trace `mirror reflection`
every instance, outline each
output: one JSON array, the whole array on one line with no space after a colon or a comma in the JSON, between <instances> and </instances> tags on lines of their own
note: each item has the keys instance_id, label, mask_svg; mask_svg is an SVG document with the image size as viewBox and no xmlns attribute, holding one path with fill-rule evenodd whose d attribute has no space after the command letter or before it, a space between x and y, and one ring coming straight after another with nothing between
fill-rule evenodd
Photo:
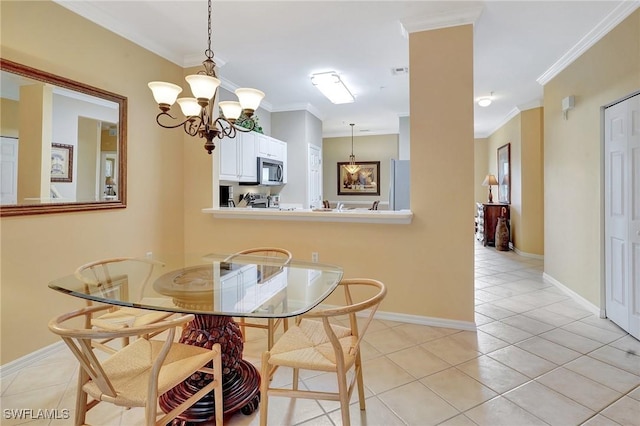
<instances>
[{"instance_id":1,"label":"mirror reflection","mask_svg":"<svg viewBox=\"0 0 640 426\"><path fill-rule=\"evenodd\" d=\"M40 213L120 207L124 207L125 198L124 141L123 121L126 99L85 85L3 60L0 75L0 107L2 111L0 125L0 209L1 215Z\"/></svg>"}]
</instances>

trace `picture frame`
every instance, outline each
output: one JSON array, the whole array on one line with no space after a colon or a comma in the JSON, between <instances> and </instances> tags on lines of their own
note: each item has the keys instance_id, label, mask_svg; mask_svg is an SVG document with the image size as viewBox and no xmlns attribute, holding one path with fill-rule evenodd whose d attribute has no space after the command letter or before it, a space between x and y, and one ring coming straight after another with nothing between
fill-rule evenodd
<instances>
[{"instance_id":1,"label":"picture frame","mask_svg":"<svg viewBox=\"0 0 640 426\"><path fill-rule=\"evenodd\" d=\"M511 180L510 171L510 142L497 149L498 183L498 203L510 204L510 178Z\"/></svg>"},{"instance_id":2,"label":"picture frame","mask_svg":"<svg viewBox=\"0 0 640 426\"><path fill-rule=\"evenodd\" d=\"M64 144L52 143L51 150L51 175L50 182L72 182L73 174L73 146Z\"/></svg>"},{"instance_id":3,"label":"picture frame","mask_svg":"<svg viewBox=\"0 0 640 426\"><path fill-rule=\"evenodd\" d=\"M380 172L380 161L362 161L354 163L360 167L358 171L354 173L349 173L346 167L351 163L348 162L337 162L337 195L380 195L380 186L379 182Z\"/></svg>"}]
</instances>

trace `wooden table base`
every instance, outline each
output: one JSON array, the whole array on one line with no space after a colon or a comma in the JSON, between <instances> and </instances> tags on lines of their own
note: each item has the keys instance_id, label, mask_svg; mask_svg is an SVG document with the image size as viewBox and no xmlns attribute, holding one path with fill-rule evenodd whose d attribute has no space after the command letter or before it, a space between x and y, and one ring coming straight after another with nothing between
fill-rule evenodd
<instances>
[{"instance_id":1,"label":"wooden table base","mask_svg":"<svg viewBox=\"0 0 640 426\"><path fill-rule=\"evenodd\" d=\"M216 343L220 343L222 352L223 384L223 400L225 417L239 411L247 415L251 414L259 405L260 374L255 367L242 359L243 341L240 329L231 317L207 315L196 315L195 319L187 325L182 334L180 342L210 349ZM211 376L199 373L189 378L160 397L160 405L164 412L168 412L199 390L203 385L211 381ZM182 414L174 424L195 424L213 421L215 417L215 407L212 395L207 395Z\"/></svg>"}]
</instances>

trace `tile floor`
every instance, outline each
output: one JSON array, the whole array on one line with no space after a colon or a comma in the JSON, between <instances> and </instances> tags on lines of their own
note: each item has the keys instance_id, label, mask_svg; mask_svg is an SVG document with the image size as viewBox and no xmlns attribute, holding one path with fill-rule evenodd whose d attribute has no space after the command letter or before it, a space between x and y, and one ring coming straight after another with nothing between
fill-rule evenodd
<instances>
[{"instance_id":1,"label":"tile floor","mask_svg":"<svg viewBox=\"0 0 640 426\"><path fill-rule=\"evenodd\" d=\"M607 320L599 319L555 287L542 281L542 261L518 256L512 252L498 252L493 248L476 245L476 314L477 332L464 331L381 320L374 320L364 339L363 352L367 410L362 412L352 403L351 420L353 425L445 425L449 426L478 425L551 425L570 426L640 425L640 343ZM35 365L1 379L1 400L2 410L13 408L53 408L74 410L76 363L63 348ZM339 406L334 402L272 398L270 402L269 425L341 425ZM144 414L141 409L121 410L106 405L89 413L88 422L95 425L141 425ZM258 366L261 352L267 345L264 330L250 329L245 346L245 357ZM304 387L328 389L337 387L332 375L326 374L301 374ZM257 412L249 416L238 413L227 421L227 426L258 425ZM282 369L273 380L280 384L290 383L291 373ZM69 424L70 420L35 420L28 425ZM22 423L4 418L3 410L2 426Z\"/></svg>"}]
</instances>

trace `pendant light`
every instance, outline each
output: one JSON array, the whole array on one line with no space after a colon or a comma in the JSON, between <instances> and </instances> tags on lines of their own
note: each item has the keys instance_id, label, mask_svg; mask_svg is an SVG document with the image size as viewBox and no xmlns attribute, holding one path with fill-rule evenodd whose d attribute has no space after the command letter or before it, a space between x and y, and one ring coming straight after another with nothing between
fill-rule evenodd
<instances>
[{"instance_id":1,"label":"pendant light","mask_svg":"<svg viewBox=\"0 0 640 426\"><path fill-rule=\"evenodd\" d=\"M351 174L353 174L359 171L360 167L360 166L355 163L355 156L353 153L353 146L354 138L353 133L355 124L351 122L350 127L351 125L351 154L349 157L349 164L344 166L347 172Z\"/></svg>"}]
</instances>

